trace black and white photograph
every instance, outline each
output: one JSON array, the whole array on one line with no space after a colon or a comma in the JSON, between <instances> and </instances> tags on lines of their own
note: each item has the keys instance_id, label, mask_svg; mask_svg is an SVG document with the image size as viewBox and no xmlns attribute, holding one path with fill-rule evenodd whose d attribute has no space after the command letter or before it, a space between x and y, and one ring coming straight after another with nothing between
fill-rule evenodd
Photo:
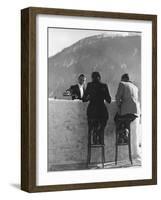
<instances>
[{"instance_id":1,"label":"black and white photograph","mask_svg":"<svg viewBox=\"0 0 161 200\"><path fill-rule=\"evenodd\" d=\"M118 169L119 168L137 168L142 166L142 129L141 110L142 105L141 68L141 47L142 33L138 31L100 30L75 28L47 27L47 63L47 82L48 92L47 101L48 105L47 114L47 133L48 137L47 152L47 166L48 172L76 170Z\"/></svg>"},{"instance_id":2,"label":"black and white photograph","mask_svg":"<svg viewBox=\"0 0 161 200\"><path fill-rule=\"evenodd\" d=\"M156 44L157 38L157 16L131 13L119 13L61 9L49 8L27 8L22 11L22 117L21 145L22 149L21 157L22 161L22 189L30 192L87 189L143 185L152 185L157 183L157 109L157 91L157 48Z\"/></svg>"}]
</instances>

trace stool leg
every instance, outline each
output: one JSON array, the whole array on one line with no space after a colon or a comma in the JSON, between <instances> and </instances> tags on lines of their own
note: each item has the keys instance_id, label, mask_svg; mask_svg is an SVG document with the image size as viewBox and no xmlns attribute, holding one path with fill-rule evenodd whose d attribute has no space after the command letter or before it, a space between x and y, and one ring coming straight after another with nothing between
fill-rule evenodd
<instances>
[{"instance_id":1,"label":"stool leg","mask_svg":"<svg viewBox=\"0 0 161 200\"><path fill-rule=\"evenodd\" d=\"M115 152L115 165L117 165L117 161L118 153L118 146L116 141Z\"/></svg>"},{"instance_id":2,"label":"stool leg","mask_svg":"<svg viewBox=\"0 0 161 200\"><path fill-rule=\"evenodd\" d=\"M129 139L128 143L129 149L129 159L131 162L131 166L133 164L132 160L131 151L131 144L130 131L129 133Z\"/></svg>"},{"instance_id":3,"label":"stool leg","mask_svg":"<svg viewBox=\"0 0 161 200\"><path fill-rule=\"evenodd\" d=\"M117 142L118 138L117 133L117 129L116 131L116 137L115 150L115 165L117 165L117 161L118 153L118 146Z\"/></svg>"},{"instance_id":4,"label":"stool leg","mask_svg":"<svg viewBox=\"0 0 161 200\"><path fill-rule=\"evenodd\" d=\"M88 149L87 162L87 168L90 163L91 155L91 147L89 143L88 145Z\"/></svg>"},{"instance_id":5,"label":"stool leg","mask_svg":"<svg viewBox=\"0 0 161 200\"><path fill-rule=\"evenodd\" d=\"M102 148L102 166L104 169L105 158L104 145Z\"/></svg>"},{"instance_id":6,"label":"stool leg","mask_svg":"<svg viewBox=\"0 0 161 200\"><path fill-rule=\"evenodd\" d=\"M89 164L90 164L91 156L91 131L92 131L91 127L89 127L88 136L88 146L87 159L87 169Z\"/></svg>"}]
</instances>

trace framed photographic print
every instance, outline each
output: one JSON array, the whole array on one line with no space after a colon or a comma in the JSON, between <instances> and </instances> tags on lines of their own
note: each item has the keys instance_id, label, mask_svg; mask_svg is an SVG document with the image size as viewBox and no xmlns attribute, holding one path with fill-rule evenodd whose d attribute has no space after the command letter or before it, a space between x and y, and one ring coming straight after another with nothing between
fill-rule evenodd
<instances>
[{"instance_id":1,"label":"framed photographic print","mask_svg":"<svg viewBox=\"0 0 161 200\"><path fill-rule=\"evenodd\" d=\"M42 8L31 7L21 10L21 189L28 192L35 192L82 189L87 189L157 184L157 15L120 13Z\"/></svg>"}]
</instances>

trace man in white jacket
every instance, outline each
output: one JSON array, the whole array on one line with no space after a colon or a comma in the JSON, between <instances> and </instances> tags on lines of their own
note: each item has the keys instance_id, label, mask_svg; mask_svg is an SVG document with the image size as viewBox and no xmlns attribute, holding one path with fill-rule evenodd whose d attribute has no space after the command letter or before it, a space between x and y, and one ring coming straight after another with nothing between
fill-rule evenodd
<instances>
[{"instance_id":1,"label":"man in white jacket","mask_svg":"<svg viewBox=\"0 0 161 200\"><path fill-rule=\"evenodd\" d=\"M140 109L140 105L138 99L138 88L130 81L129 76L128 74L123 74L121 78L121 83L120 81L116 96L116 100L119 110L119 114L123 116L125 116L128 114L133 114L137 116L137 118L132 122L131 123L131 138L132 154L132 158L135 159L140 159L140 151L138 138L139 130L139 125Z\"/></svg>"}]
</instances>

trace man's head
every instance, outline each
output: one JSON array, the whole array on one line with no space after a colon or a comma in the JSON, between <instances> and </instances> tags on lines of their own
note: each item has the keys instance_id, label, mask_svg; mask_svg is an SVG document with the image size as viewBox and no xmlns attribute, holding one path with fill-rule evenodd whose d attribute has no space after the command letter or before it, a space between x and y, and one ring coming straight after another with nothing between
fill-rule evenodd
<instances>
[{"instance_id":1,"label":"man's head","mask_svg":"<svg viewBox=\"0 0 161 200\"><path fill-rule=\"evenodd\" d=\"M99 72L93 72L91 76L92 77L92 81L95 82L99 82L101 80L101 76Z\"/></svg>"},{"instance_id":2,"label":"man's head","mask_svg":"<svg viewBox=\"0 0 161 200\"><path fill-rule=\"evenodd\" d=\"M84 85L86 81L86 78L84 74L80 74L78 78L78 82L80 85Z\"/></svg>"},{"instance_id":3,"label":"man's head","mask_svg":"<svg viewBox=\"0 0 161 200\"><path fill-rule=\"evenodd\" d=\"M121 81L128 82L130 79L128 74L126 73L127 74L123 74L121 77Z\"/></svg>"}]
</instances>

